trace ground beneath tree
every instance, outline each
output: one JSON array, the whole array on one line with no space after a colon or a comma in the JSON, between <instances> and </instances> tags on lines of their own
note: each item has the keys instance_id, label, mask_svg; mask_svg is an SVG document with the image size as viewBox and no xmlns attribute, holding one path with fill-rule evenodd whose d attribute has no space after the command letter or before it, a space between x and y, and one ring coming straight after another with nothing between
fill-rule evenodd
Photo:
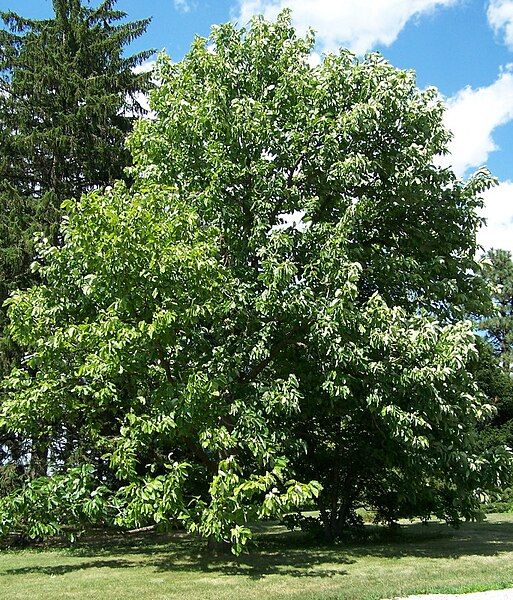
<instances>
[{"instance_id":1,"label":"ground beneath tree","mask_svg":"<svg viewBox=\"0 0 513 600\"><path fill-rule=\"evenodd\" d=\"M21 548L0 548L0 599L17 600L351 600L376 600L406 598L466 600L513 600L513 514L495 514L482 523L464 523L458 530L436 522L405 524L398 530L367 525L368 540L326 546L298 531L290 532L277 523L263 523L257 533L258 547L239 557L209 552L204 542L179 531L163 535L149 530L126 534L94 534L81 538L71 546L40 546ZM492 589L501 590L488 594L460 594Z\"/></svg>"}]
</instances>

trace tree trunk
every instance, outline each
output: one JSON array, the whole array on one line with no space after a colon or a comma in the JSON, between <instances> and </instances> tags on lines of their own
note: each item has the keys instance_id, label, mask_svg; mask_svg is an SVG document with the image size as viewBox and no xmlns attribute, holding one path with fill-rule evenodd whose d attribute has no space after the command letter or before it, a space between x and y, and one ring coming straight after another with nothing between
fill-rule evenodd
<instances>
[{"instance_id":1,"label":"tree trunk","mask_svg":"<svg viewBox=\"0 0 513 600\"><path fill-rule=\"evenodd\" d=\"M48 447L49 445L47 440L33 439L32 444L30 471L30 477L35 478L45 476L48 474Z\"/></svg>"},{"instance_id":2,"label":"tree trunk","mask_svg":"<svg viewBox=\"0 0 513 600\"><path fill-rule=\"evenodd\" d=\"M207 546L208 550L214 553L219 554L226 554L230 552L231 548L229 542L225 541L218 541L214 536L210 536L207 541Z\"/></svg>"}]
</instances>

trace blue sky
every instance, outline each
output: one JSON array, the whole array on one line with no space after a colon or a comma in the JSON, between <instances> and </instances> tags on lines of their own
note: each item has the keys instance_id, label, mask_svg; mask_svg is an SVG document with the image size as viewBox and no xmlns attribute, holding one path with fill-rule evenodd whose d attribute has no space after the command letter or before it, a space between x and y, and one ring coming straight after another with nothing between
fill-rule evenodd
<instances>
[{"instance_id":1,"label":"blue sky","mask_svg":"<svg viewBox=\"0 0 513 600\"><path fill-rule=\"evenodd\" d=\"M312 25L318 32L318 53L346 46L358 53L379 49L396 67L416 69L419 87L435 85L448 102L447 124L454 132L451 162L457 173L464 177L483 164L487 164L500 181L500 185L487 195L485 213L490 225L481 232L481 243L513 249L513 0L144 0L118 0L118 7L128 13L130 20L153 16L147 35L132 45L133 51L150 47L166 50L174 60L182 59L195 35L207 35L212 24L234 19L244 23L255 13L263 13L272 18L281 7L291 6L298 29ZM25 16L41 18L51 15L51 0L0 0L0 10L13 10Z\"/></svg>"}]
</instances>

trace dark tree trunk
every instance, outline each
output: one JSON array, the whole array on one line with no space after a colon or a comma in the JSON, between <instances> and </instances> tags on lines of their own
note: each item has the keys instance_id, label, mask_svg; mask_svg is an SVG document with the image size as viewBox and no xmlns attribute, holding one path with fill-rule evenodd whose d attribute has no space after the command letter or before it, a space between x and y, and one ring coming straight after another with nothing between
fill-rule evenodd
<instances>
[{"instance_id":1,"label":"dark tree trunk","mask_svg":"<svg viewBox=\"0 0 513 600\"><path fill-rule=\"evenodd\" d=\"M48 440L34 439L32 443L32 447L30 469L30 477L35 478L45 476L48 474L48 445L49 447Z\"/></svg>"},{"instance_id":2,"label":"dark tree trunk","mask_svg":"<svg viewBox=\"0 0 513 600\"><path fill-rule=\"evenodd\" d=\"M214 553L219 554L226 554L230 552L231 548L229 542L216 540L214 536L210 536L207 541L207 546L208 550Z\"/></svg>"}]
</instances>

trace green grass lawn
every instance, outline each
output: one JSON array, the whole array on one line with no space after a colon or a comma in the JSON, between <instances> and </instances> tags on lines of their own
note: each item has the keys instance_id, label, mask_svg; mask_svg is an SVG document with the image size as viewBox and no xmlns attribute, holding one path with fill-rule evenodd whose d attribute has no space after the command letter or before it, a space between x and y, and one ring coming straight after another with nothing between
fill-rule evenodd
<instances>
[{"instance_id":1,"label":"green grass lawn","mask_svg":"<svg viewBox=\"0 0 513 600\"><path fill-rule=\"evenodd\" d=\"M208 554L198 542L181 533L164 536L135 534L80 543L72 548L5 550L0 555L0 598L26 600L39 599L58 600L67 598L116 600L121 599L152 600L178 598L183 599L269 599L274 598L323 599L378 599L424 592L462 592L513 587L513 515L490 515L485 523L465 525L456 531L438 523L405 525L394 539L331 547L313 544L302 533L291 533L278 526L267 526L259 536L259 548L251 554L238 558Z\"/></svg>"}]
</instances>

